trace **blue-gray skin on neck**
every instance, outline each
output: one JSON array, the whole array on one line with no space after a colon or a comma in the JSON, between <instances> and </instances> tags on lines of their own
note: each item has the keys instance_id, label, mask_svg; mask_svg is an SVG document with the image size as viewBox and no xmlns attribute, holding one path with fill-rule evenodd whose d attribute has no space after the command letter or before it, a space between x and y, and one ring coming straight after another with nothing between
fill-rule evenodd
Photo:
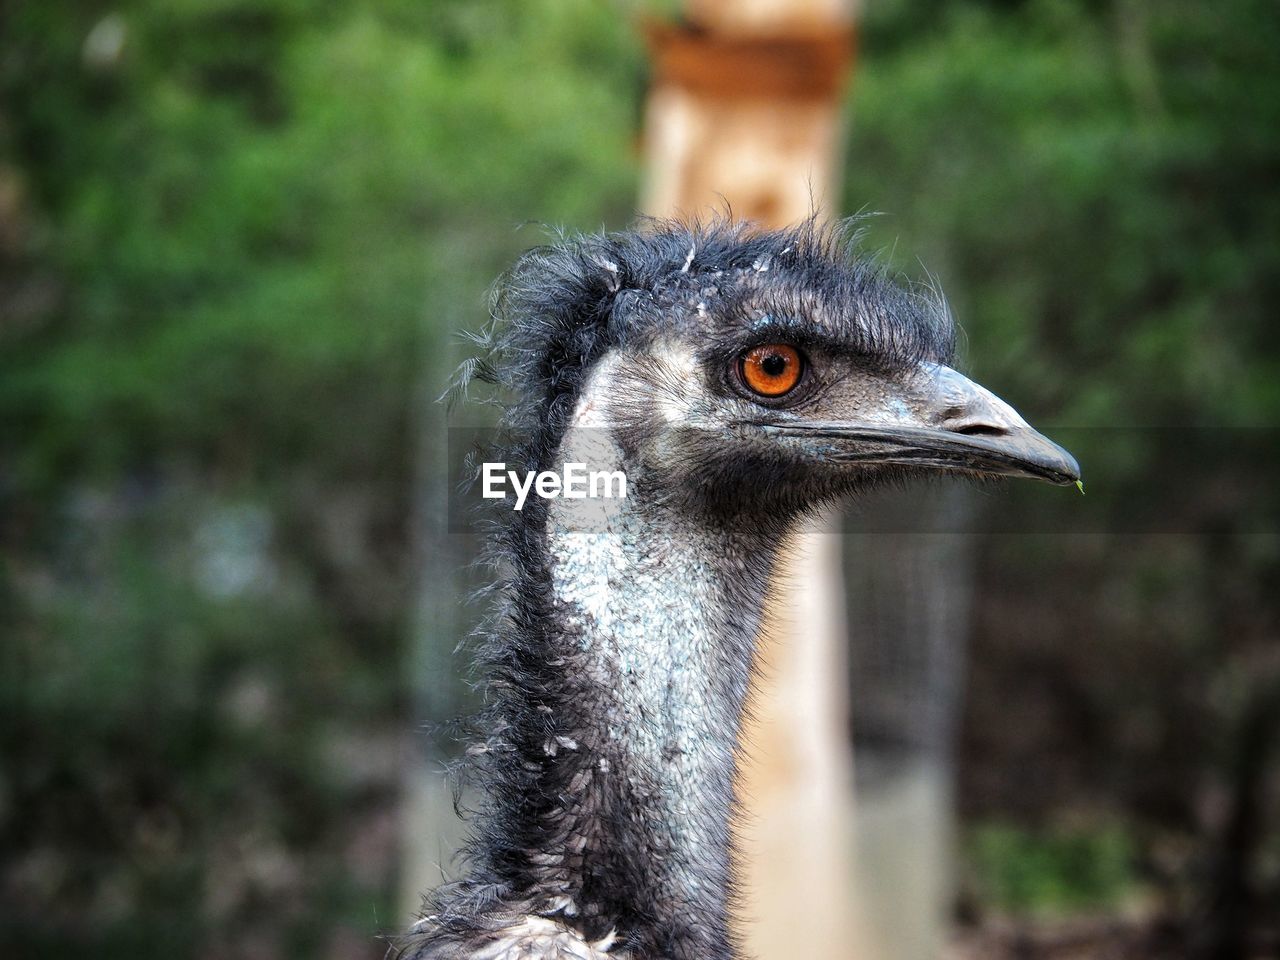
<instances>
[{"instance_id":1,"label":"blue-gray skin on neck","mask_svg":"<svg viewBox=\"0 0 1280 960\"><path fill-rule=\"evenodd\" d=\"M711 523L670 500L644 496L649 476L642 457L627 458L616 446L602 456L603 442L587 442L589 464L624 468L636 494L623 501L555 501L548 510L547 537L556 618L562 626L562 652L581 706L548 747L571 750L564 762L582 771L582 786L564 805L565 845L571 854L580 844L584 860L562 874L564 900L576 913L608 913L619 886L603 885L606 903L592 902L592 889L574 889L591 870L626 871L625 910L642 903L665 941L660 956L719 957L729 955L730 838L735 760L755 636L781 531L774 525ZM601 425L571 429L565 444L572 448L582 431L599 441L609 434ZM604 811L625 811L623 818L603 815ZM593 382L607 380L608 366Z\"/></svg>"},{"instance_id":2,"label":"blue-gray skin on neck","mask_svg":"<svg viewBox=\"0 0 1280 960\"><path fill-rule=\"evenodd\" d=\"M659 405L633 373L667 364L661 382L688 380L689 353L649 343L642 356L621 349L596 365L544 469L575 461L592 470L623 470L629 491L625 499L528 500L522 520L524 560L515 575L506 626L520 635L498 667L504 726L481 747L491 772L480 873L505 881L486 889L487 953L422 949L419 957L538 957L566 939L584 956L726 960L734 955L729 916L733 782L741 719L766 589L788 522L780 518L710 516L701 494L671 498L672 472L690 468L680 445L697 439L670 427L691 422L699 391L669 391ZM470 899L450 904L471 925L479 905Z\"/></svg>"}]
</instances>

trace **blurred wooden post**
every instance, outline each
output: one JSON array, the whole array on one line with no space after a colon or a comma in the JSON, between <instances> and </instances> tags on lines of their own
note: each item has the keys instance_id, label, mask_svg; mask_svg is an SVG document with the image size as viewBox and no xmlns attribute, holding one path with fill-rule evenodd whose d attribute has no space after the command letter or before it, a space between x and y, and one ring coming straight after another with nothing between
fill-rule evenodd
<instances>
[{"instance_id":1,"label":"blurred wooden post","mask_svg":"<svg viewBox=\"0 0 1280 960\"><path fill-rule=\"evenodd\" d=\"M729 206L736 217L775 227L799 222L815 211L835 212L842 137L841 100L853 53L852 11L848 0L687 0L685 25L651 25L648 30L655 77L647 108L643 207L658 216L696 216ZM852 848L852 760L848 729L843 592L837 518L832 516L799 539L771 597L762 644L764 665L753 706L757 723L748 733L748 760L739 779L744 808L739 877L744 887L739 927L750 954L764 959L866 957L854 911Z\"/></svg>"}]
</instances>

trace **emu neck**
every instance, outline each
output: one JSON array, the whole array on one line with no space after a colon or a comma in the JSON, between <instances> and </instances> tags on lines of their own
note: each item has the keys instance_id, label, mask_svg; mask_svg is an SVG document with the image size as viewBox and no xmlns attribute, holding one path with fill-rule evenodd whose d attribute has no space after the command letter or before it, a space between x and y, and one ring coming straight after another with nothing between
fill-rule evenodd
<instances>
[{"instance_id":1,"label":"emu neck","mask_svg":"<svg viewBox=\"0 0 1280 960\"><path fill-rule=\"evenodd\" d=\"M749 680L751 654L775 546L772 539L746 530L727 530L660 507L645 507L642 493L633 488L629 499L611 507L607 521L586 532L573 512L557 500L549 507L545 536L550 571L552 632L547 641L564 662L565 731L553 734L554 749L567 755L557 787L566 804L566 847L582 846L579 877L562 876L564 893L585 918L597 914L642 956L720 958L732 955L727 925L733 780L741 714Z\"/></svg>"}]
</instances>

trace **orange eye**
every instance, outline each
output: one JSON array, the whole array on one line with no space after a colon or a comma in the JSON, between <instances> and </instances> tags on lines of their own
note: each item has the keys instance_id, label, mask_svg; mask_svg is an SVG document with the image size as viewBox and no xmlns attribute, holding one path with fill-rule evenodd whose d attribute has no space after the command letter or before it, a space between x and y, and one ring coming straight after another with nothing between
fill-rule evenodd
<instances>
[{"instance_id":1,"label":"orange eye","mask_svg":"<svg viewBox=\"0 0 1280 960\"><path fill-rule=\"evenodd\" d=\"M742 380L753 392L766 397L779 397L791 391L799 382L803 368L802 357L794 347L781 344L769 344L753 348L744 353L739 361Z\"/></svg>"}]
</instances>

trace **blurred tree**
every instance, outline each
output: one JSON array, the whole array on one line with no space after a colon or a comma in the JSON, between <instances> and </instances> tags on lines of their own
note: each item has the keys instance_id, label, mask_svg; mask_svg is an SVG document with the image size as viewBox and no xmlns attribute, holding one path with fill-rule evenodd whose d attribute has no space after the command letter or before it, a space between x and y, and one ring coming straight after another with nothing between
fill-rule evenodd
<instances>
[{"instance_id":1,"label":"blurred tree","mask_svg":"<svg viewBox=\"0 0 1280 960\"><path fill-rule=\"evenodd\" d=\"M869 6L847 185L849 199L893 214L867 223L872 243L911 251L937 273L970 337L979 378L1003 394L1027 398L1033 421L1080 427L1064 436L1091 476L1087 516L1106 518L1092 530L1144 529L1147 536L994 538L984 550L960 797L970 817L1015 817L1048 829L1066 811L1092 810L1104 829L1118 813L1144 842L1136 864L1164 893L1170 911L1205 929L1213 956L1239 956L1269 914L1261 898L1278 892L1276 865L1263 854L1277 837L1275 761L1275 693L1277 541L1274 432L1280 415L1280 343L1271 305L1280 275L1280 123L1280 25L1270 4L1249 0L1218 4L1118 2L907 3L886 0ZM1037 530L1071 529L1039 507Z\"/></svg>"},{"instance_id":2,"label":"blurred tree","mask_svg":"<svg viewBox=\"0 0 1280 960\"><path fill-rule=\"evenodd\" d=\"M483 288L527 239L513 228L530 217L585 227L629 217L635 180L629 150L641 86L639 52L610 10L589 2L358 2L87 2L6 5L0 16L0 209L4 221L0 339L0 587L4 636L0 648L0 951L6 955L379 956L374 930L402 923L392 906L400 767L409 761L404 632L412 587L409 525L419 356L443 345L458 317L483 318ZM434 284L437 264L453 265L449 284Z\"/></svg>"}]
</instances>

